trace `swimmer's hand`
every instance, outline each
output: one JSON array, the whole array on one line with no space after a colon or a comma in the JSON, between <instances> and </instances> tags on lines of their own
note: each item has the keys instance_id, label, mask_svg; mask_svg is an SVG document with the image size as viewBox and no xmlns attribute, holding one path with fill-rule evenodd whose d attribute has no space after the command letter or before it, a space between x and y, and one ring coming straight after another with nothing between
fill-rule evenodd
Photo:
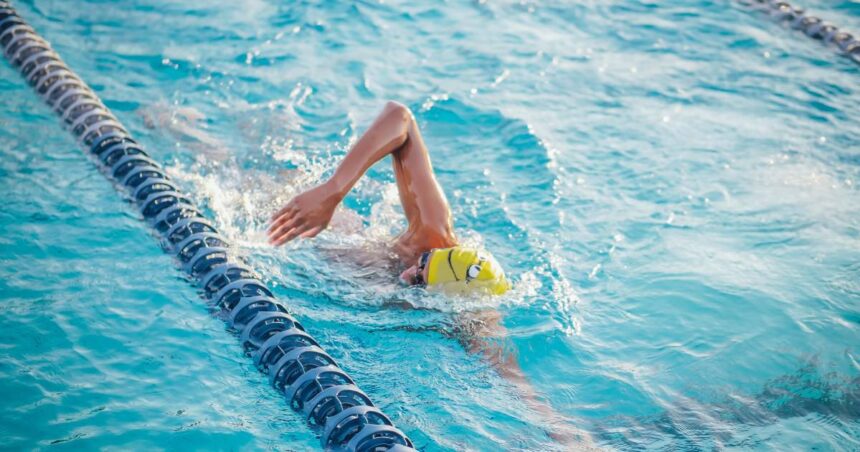
<instances>
[{"instance_id":1,"label":"swimmer's hand","mask_svg":"<svg viewBox=\"0 0 860 452\"><path fill-rule=\"evenodd\" d=\"M297 237L308 238L314 237L327 227L337 206L344 197L328 182L304 192L294 198L285 206L273 215L268 230L269 242L275 246L279 246Z\"/></svg>"}]
</instances>

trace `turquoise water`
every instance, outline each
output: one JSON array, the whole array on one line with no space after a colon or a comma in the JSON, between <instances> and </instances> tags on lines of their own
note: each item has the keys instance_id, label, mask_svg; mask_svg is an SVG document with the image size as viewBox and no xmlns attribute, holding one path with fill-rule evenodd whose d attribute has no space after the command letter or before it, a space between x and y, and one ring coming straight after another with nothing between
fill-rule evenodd
<instances>
[{"instance_id":1,"label":"turquoise water","mask_svg":"<svg viewBox=\"0 0 860 452\"><path fill-rule=\"evenodd\" d=\"M527 408L520 391L458 342L461 320L499 310L506 333L498 340L560 417L588 432L595 444L610 449L701 449L852 450L860 448L860 259L860 102L858 65L731 2L426 2L247 2L218 6L202 1L73 2L44 0L14 4L199 203L274 286L309 330L422 450L566 450L546 434L544 415ZM0 65L0 294L0 445L10 449L316 449L319 441L246 358L222 321L212 315L133 211L84 157L43 104L7 65ZM379 164L352 194L331 233L277 250L266 247L263 230L270 211L326 175L389 98L410 105L422 127L461 238L492 250L516 283L516 291L500 300L453 300L398 286L383 243L403 226L389 164ZM810 0L803 7L860 34L860 9L857 2Z\"/></svg>"}]
</instances>

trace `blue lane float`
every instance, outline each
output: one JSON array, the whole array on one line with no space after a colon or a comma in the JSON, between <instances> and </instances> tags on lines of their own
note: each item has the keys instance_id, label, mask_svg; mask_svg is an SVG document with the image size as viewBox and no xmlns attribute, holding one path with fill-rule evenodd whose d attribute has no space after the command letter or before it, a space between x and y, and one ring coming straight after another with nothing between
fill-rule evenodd
<instances>
[{"instance_id":1,"label":"blue lane float","mask_svg":"<svg viewBox=\"0 0 860 452\"><path fill-rule=\"evenodd\" d=\"M860 40L850 33L815 16L809 14L801 8L793 6L787 2L779 0L743 0L740 2L765 13L775 20L802 32L810 38L819 40L828 45L832 45L839 52L856 63L860 64Z\"/></svg>"},{"instance_id":2,"label":"blue lane float","mask_svg":"<svg viewBox=\"0 0 860 452\"><path fill-rule=\"evenodd\" d=\"M182 270L198 283L205 298L214 307L222 311L230 327L239 332L241 345L260 371L267 374L273 387L284 395L290 407L302 415L321 436L321 447L331 450L368 451L401 451L414 450L411 442L338 365L335 361L274 296L255 271L231 253L231 246L215 227L145 151L91 89L65 64L51 46L30 27L6 1L0 0L0 44L8 61L57 115L83 148L93 156L106 176L126 189L145 219L163 239L165 249L179 260Z\"/></svg>"}]
</instances>

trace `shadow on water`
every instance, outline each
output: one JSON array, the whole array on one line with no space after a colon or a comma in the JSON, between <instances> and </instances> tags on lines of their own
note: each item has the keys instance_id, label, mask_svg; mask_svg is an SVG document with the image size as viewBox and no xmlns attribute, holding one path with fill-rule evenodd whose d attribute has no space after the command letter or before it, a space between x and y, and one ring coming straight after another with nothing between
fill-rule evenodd
<instances>
[{"instance_id":1,"label":"shadow on water","mask_svg":"<svg viewBox=\"0 0 860 452\"><path fill-rule=\"evenodd\" d=\"M685 450L700 450L724 447L754 447L768 444L767 427L778 426L778 431L787 431L786 425L793 419L801 418L820 426L832 426L847 430L860 419L860 377L833 371L824 371L817 358L811 358L793 373L783 375L767 381L759 392L752 395L736 393L723 395L715 403L705 403L688 398L656 416L644 418L617 418L595 425L595 433L601 443L622 449L637 449L673 445Z\"/></svg>"}]
</instances>

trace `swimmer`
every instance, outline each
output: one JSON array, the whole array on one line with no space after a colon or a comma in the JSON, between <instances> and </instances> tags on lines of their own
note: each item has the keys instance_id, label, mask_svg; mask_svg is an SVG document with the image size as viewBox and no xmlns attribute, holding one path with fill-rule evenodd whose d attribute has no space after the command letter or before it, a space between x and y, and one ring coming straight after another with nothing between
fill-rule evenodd
<instances>
[{"instance_id":1,"label":"swimmer","mask_svg":"<svg viewBox=\"0 0 860 452\"><path fill-rule=\"evenodd\" d=\"M448 291L464 292L481 292L497 295L504 293L511 287L500 265L488 252L460 246L452 226L452 218L448 202L435 177L429 155L414 117L407 107L390 101L379 116L345 157L329 180L295 197L273 216L268 232L270 242L278 246L298 237L307 238L314 237L328 226L337 207L348 193L371 166L386 156L391 155L401 203L409 226L393 243L393 249L407 268L400 274L400 280L407 284L443 287Z\"/></svg>"},{"instance_id":2,"label":"swimmer","mask_svg":"<svg viewBox=\"0 0 860 452\"><path fill-rule=\"evenodd\" d=\"M448 202L434 174L429 154L414 117L408 108L398 103L389 102L370 127L346 155L333 174L327 181L296 196L272 216L268 232L269 242L277 247L297 238L312 238L327 228L339 204L370 167L386 156L391 155L399 196L408 224L407 229L394 240L393 248L405 268L398 278L404 283L466 295L473 294L502 295L512 287L500 265L487 251L461 246L453 230L451 213ZM506 335L498 311L490 310L467 315L459 320L455 337L472 353L481 354L497 369L500 375L517 387L525 402L543 416L550 425L549 435L569 447L589 448L588 434L573 427L569 421L561 418L536 392L527 380L515 357L500 343Z\"/></svg>"}]
</instances>

